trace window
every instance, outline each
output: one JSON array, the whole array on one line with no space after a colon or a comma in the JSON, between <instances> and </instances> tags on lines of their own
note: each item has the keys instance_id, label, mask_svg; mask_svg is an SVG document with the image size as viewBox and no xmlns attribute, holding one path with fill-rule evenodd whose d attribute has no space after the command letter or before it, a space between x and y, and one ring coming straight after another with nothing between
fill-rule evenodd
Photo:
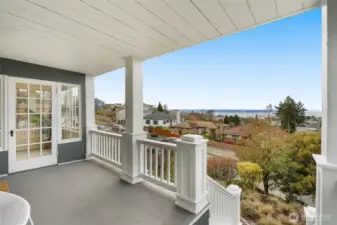
<instances>
[{"instance_id":1,"label":"window","mask_svg":"<svg viewBox=\"0 0 337 225\"><path fill-rule=\"evenodd\" d=\"M150 120L146 120L146 124L150 124Z\"/></svg>"},{"instance_id":2,"label":"window","mask_svg":"<svg viewBox=\"0 0 337 225\"><path fill-rule=\"evenodd\" d=\"M163 120L163 124L166 124L166 120Z\"/></svg>"},{"instance_id":3,"label":"window","mask_svg":"<svg viewBox=\"0 0 337 225\"><path fill-rule=\"evenodd\" d=\"M154 120L153 123L154 125L158 125L158 121Z\"/></svg>"},{"instance_id":4,"label":"window","mask_svg":"<svg viewBox=\"0 0 337 225\"><path fill-rule=\"evenodd\" d=\"M80 99L80 87L77 85L65 84L61 84L60 92L61 118L61 141L73 141L81 139L81 123L80 106L81 108Z\"/></svg>"}]
</instances>

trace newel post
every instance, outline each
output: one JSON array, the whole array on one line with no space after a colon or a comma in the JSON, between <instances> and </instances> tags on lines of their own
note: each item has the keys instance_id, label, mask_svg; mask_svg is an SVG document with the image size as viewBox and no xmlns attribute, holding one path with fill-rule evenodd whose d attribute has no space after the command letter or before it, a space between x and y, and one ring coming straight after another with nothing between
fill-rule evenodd
<instances>
[{"instance_id":1,"label":"newel post","mask_svg":"<svg viewBox=\"0 0 337 225\"><path fill-rule=\"evenodd\" d=\"M232 210L233 208L233 214L230 216L232 216L231 220L231 224L235 225L239 225L241 224L240 221L241 217L240 213L241 209L240 206L241 208L240 202L242 189L239 186L231 184L231 185L228 186L226 190L231 194L234 196L233 202L231 204Z\"/></svg>"},{"instance_id":2,"label":"newel post","mask_svg":"<svg viewBox=\"0 0 337 225\"><path fill-rule=\"evenodd\" d=\"M181 139L177 141L177 169L176 173L177 179L176 178L177 186L177 197L175 203L178 206L194 214L197 214L205 208L209 204L207 198L208 193L206 185L207 173L207 142L202 136L189 134L181 137Z\"/></svg>"}]
</instances>

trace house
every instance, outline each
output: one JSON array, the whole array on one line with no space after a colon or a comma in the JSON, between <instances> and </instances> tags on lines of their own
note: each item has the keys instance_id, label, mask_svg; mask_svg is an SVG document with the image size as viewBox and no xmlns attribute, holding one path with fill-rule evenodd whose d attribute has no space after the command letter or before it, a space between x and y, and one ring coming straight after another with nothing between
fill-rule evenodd
<instances>
[{"instance_id":1,"label":"house","mask_svg":"<svg viewBox=\"0 0 337 225\"><path fill-rule=\"evenodd\" d=\"M319 121L312 120L308 120L296 127L296 131L300 132L303 131L301 132L314 131L320 131L321 127L321 122Z\"/></svg>"},{"instance_id":2,"label":"house","mask_svg":"<svg viewBox=\"0 0 337 225\"><path fill-rule=\"evenodd\" d=\"M334 225L337 220L337 194L336 190L337 174L337 100L337 66L336 62L337 54L337 0L319 0L231 1L227 0L211 1L183 1L179 0L159 1L107 1L85 0L81 1L51 0L3 0L1 4L0 78L0 174L8 180L11 191L29 200L32 210L32 216L36 224L54 225L59 224L141 224L240 224L240 188L232 185L226 189L208 177L206 172L207 142L197 135L185 135L174 144L148 140L143 129L143 61L161 55L298 14L311 9L322 8L322 83L323 110L322 117L322 154L313 156L317 164L316 209L305 209L308 223L320 225ZM97 131L95 121L95 77L125 66L125 133L117 134Z\"/></svg>"},{"instance_id":3,"label":"house","mask_svg":"<svg viewBox=\"0 0 337 225\"><path fill-rule=\"evenodd\" d=\"M179 121L180 121L180 115L178 111L176 114L176 116L173 116L167 113L158 111L144 116L144 125L145 127L152 126L158 126L169 127L175 124Z\"/></svg>"},{"instance_id":4,"label":"house","mask_svg":"<svg viewBox=\"0 0 337 225\"><path fill-rule=\"evenodd\" d=\"M233 141L240 140L248 138L250 134L251 124L243 124L245 125L241 125L233 127L228 127L224 128L221 134L223 137L224 142L232 143Z\"/></svg>"},{"instance_id":5,"label":"house","mask_svg":"<svg viewBox=\"0 0 337 225\"><path fill-rule=\"evenodd\" d=\"M201 135L208 132L215 131L216 127L216 125L212 122L208 121L204 121L192 120L194 121L187 120L189 121L185 121L182 123L175 124L171 126L174 129L175 133L182 134L188 133L199 134Z\"/></svg>"},{"instance_id":6,"label":"house","mask_svg":"<svg viewBox=\"0 0 337 225\"><path fill-rule=\"evenodd\" d=\"M115 122L120 125L125 126L125 107L124 105L120 105L115 111ZM153 106L149 104L143 103L143 115L147 115L152 113L152 110Z\"/></svg>"}]
</instances>

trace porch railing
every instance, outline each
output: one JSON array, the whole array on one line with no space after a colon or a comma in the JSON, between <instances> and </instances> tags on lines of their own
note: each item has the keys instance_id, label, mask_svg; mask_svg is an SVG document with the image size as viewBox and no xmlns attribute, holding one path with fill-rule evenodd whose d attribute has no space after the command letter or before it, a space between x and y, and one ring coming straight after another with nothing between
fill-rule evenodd
<instances>
[{"instance_id":1,"label":"porch railing","mask_svg":"<svg viewBox=\"0 0 337 225\"><path fill-rule=\"evenodd\" d=\"M216 224L240 225L240 198L241 190L238 186L234 185L230 185L227 189L214 180L210 177L208 177L207 180L208 200L211 204L210 209L210 225Z\"/></svg>"},{"instance_id":2,"label":"porch railing","mask_svg":"<svg viewBox=\"0 0 337 225\"><path fill-rule=\"evenodd\" d=\"M92 156L114 165L120 168L121 168L121 153L120 149L121 139L122 135L120 134L113 133L96 130L90 130L90 136L91 152Z\"/></svg>"},{"instance_id":3,"label":"porch railing","mask_svg":"<svg viewBox=\"0 0 337 225\"><path fill-rule=\"evenodd\" d=\"M177 150L176 144L157 141L152 140L148 139L140 139L136 141L138 141L140 157L140 166L141 176L143 179L156 184L165 188L172 191L176 191L176 167L177 163L176 156L177 158L176 148Z\"/></svg>"}]
</instances>

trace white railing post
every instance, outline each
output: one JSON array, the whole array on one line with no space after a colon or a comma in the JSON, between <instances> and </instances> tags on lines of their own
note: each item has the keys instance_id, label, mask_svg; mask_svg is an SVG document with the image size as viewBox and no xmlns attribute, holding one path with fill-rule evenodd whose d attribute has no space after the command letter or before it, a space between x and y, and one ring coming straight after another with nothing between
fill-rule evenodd
<instances>
[{"instance_id":1,"label":"white railing post","mask_svg":"<svg viewBox=\"0 0 337 225\"><path fill-rule=\"evenodd\" d=\"M316 225L316 209L314 207L306 206L308 207L304 207L304 212L306 221L306 225Z\"/></svg>"},{"instance_id":2,"label":"white railing post","mask_svg":"<svg viewBox=\"0 0 337 225\"><path fill-rule=\"evenodd\" d=\"M231 206L233 210L232 213L233 213L231 219L231 225L238 225L242 224L240 222L241 215L240 217L240 203L241 193L242 189L239 186L235 185L229 185L226 190L235 197L234 201L233 201Z\"/></svg>"},{"instance_id":3,"label":"white railing post","mask_svg":"<svg viewBox=\"0 0 337 225\"><path fill-rule=\"evenodd\" d=\"M206 167L207 159L207 141L199 135L194 135L191 134L182 136L180 140L177 141L177 154L178 154L176 158L178 162L177 163L175 174L177 177L177 197L175 203L178 206L192 213L197 214L205 208L208 204L206 181L207 175Z\"/></svg>"}]
</instances>

